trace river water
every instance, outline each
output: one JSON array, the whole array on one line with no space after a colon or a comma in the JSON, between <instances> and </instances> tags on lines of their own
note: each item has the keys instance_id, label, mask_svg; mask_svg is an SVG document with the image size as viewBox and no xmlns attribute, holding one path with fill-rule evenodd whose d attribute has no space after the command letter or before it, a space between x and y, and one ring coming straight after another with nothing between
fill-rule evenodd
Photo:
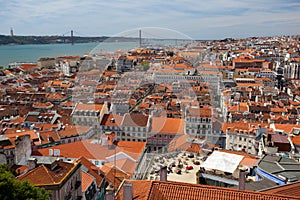
<instances>
[{"instance_id":1,"label":"river water","mask_svg":"<svg viewBox=\"0 0 300 200\"><path fill-rule=\"evenodd\" d=\"M7 67L9 63L18 62L37 62L38 58L45 57L52 57L68 55L77 55L81 56L87 53L93 52L97 49L102 52L113 52L121 49L124 50L128 50L138 46L138 42L102 42L100 43L80 43L72 45L70 44L44 44L18 45L0 46L0 66L4 66Z\"/></svg>"}]
</instances>

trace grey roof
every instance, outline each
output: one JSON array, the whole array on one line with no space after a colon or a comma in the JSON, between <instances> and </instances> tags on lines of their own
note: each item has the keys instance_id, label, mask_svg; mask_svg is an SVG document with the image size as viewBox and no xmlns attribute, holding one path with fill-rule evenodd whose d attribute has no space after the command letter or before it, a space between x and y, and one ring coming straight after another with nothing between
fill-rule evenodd
<instances>
[{"instance_id":1,"label":"grey roof","mask_svg":"<svg viewBox=\"0 0 300 200\"><path fill-rule=\"evenodd\" d=\"M254 181L246 182L245 185L245 189L248 190L254 191L258 191L273 187L278 186L278 184L268 179L264 178L262 180L258 181Z\"/></svg>"},{"instance_id":2,"label":"grey roof","mask_svg":"<svg viewBox=\"0 0 300 200\"><path fill-rule=\"evenodd\" d=\"M37 161L37 164L49 164L49 165L53 164L56 160L58 158L54 157L50 157L42 156L43 157L39 157Z\"/></svg>"},{"instance_id":3,"label":"grey roof","mask_svg":"<svg viewBox=\"0 0 300 200\"><path fill-rule=\"evenodd\" d=\"M299 163L292 159L276 156L266 155L258 162L257 166L261 169L268 173L278 177L279 178L283 180L287 180L291 181L291 182L300 180L300 163Z\"/></svg>"}]
</instances>

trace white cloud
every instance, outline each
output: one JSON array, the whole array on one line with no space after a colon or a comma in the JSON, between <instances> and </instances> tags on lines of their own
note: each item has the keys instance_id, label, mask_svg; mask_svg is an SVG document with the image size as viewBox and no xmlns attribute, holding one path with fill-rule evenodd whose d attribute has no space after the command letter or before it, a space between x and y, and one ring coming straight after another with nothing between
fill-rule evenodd
<instances>
[{"instance_id":1,"label":"white cloud","mask_svg":"<svg viewBox=\"0 0 300 200\"><path fill-rule=\"evenodd\" d=\"M297 0L272 0L262 1L256 0L252 1L248 0L216 0L204 1L186 0L160 1L156 0L148 1L132 0L98 1L92 2L88 1L70 0L44 0L40 1L26 0L14 0L10 1L0 0L1 9L0 16L3 22L0 28L0 33L8 33L10 27L14 27L16 33L25 34L60 34L69 30L73 29L86 35L113 35L126 30L139 27L162 27L174 29L185 33L195 38L226 37L228 36L241 35L236 31L249 29L248 34L244 31L243 35L254 34L258 35L263 34L294 34L300 30L300 21L298 16L300 4ZM277 27L281 25L281 30Z\"/></svg>"}]
</instances>

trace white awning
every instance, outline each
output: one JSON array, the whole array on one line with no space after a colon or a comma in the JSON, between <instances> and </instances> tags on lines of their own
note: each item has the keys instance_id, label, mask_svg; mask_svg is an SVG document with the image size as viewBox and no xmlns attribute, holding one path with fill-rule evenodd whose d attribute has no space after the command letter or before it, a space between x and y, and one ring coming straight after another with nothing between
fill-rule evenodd
<instances>
[{"instance_id":1,"label":"white awning","mask_svg":"<svg viewBox=\"0 0 300 200\"><path fill-rule=\"evenodd\" d=\"M213 169L225 172L233 173L236 170L244 156L233 154L223 152L215 151L206 159L206 161L200 166L202 167L210 169Z\"/></svg>"}]
</instances>

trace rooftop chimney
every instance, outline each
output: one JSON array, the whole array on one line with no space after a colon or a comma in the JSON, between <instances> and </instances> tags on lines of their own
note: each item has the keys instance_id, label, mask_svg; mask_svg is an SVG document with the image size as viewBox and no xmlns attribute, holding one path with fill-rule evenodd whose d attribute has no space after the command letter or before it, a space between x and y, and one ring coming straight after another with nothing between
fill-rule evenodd
<instances>
[{"instance_id":1,"label":"rooftop chimney","mask_svg":"<svg viewBox=\"0 0 300 200\"><path fill-rule=\"evenodd\" d=\"M28 158L28 164L29 170L33 169L37 167L37 159L32 157Z\"/></svg>"},{"instance_id":2,"label":"rooftop chimney","mask_svg":"<svg viewBox=\"0 0 300 200\"><path fill-rule=\"evenodd\" d=\"M125 183L123 186L123 199L126 200L132 200L133 198L133 188L132 183Z\"/></svg>"},{"instance_id":3,"label":"rooftop chimney","mask_svg":"<svg viewBox=\"0 0 300 200\"><path fill-rule=\"evenodd\" d=\"M160 181L166 182L167 180L167 166L165 166L161 168L160 171Z\"/></svg>"},{"instance_id":4,"label":"rooftop chimney","mask_svg":"<svg viewBox=\"0 0 300 200\"><path fill-rule=\"evenodd\" d=\"M245 190L246 175L249 173L246 171L246 168L240 168L239 175L239 190Z\"/></svg>"}]
</instances>

